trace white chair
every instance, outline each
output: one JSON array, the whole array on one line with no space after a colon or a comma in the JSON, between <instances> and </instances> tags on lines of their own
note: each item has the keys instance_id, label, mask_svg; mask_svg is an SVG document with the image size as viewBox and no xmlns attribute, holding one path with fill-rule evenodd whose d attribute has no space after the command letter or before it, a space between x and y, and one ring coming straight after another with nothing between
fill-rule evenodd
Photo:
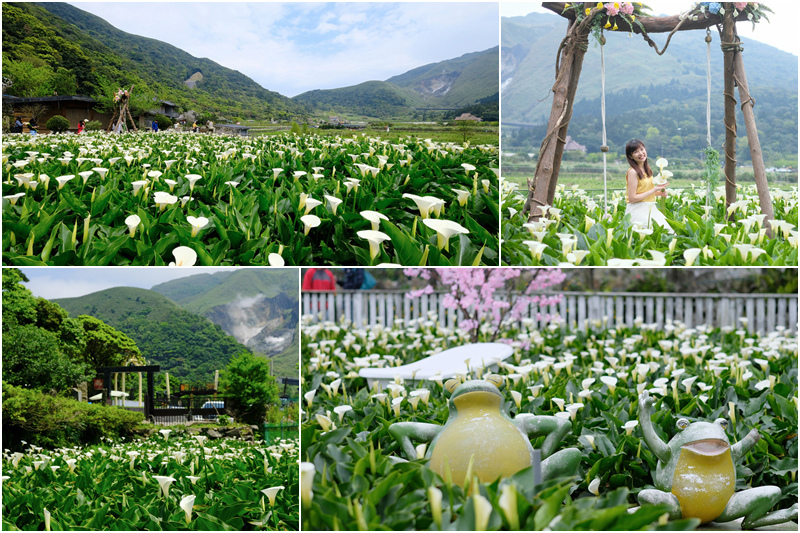
<instances>
[{"instance_id":1,"label":"white chair","mask_svg":"<svg viewBox=\"0 0 800 533\"><path fill-rule=\"evenodd\" d=\"M377 380L379 391L399 376L406 382L426 380L439 376L443 379L448 379L470 371L477 372L483 370L496 370L497 364L513 354L513 348L507 344L499 343L475 343L449 349L412 363L395 367L371 368L363 368L358 372L361 377L367 378L370 390Z\"/></svg>"}]
</instances>

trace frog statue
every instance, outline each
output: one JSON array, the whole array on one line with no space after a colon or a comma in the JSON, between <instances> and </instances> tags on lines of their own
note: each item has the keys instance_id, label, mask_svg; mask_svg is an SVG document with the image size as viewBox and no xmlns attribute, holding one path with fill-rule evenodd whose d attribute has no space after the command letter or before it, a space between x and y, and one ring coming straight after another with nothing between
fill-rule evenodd
<instances>
[{"instance_id":1,"label":"frog statue","mask_svg":"<svg viewBox=\"0 0 800 533\"><path fill-rule=\"evenodd\" d=\"M551 416L537 416L525 413L519 414L512 421L506 409L502 409L503 397L500 391L504 379L497 375L490 375L484 380L472 380L462 383L455 379L448 380L443 386L450 394L448 419L444 426L429 423L403 422L392 424L388 431L398 440L408 458L415 459L417 455L412 439L418 442L430 442L426 455L430 468L444 478L448 469L454 483L463 484L472 461L472 472L483 482L491 482L500 477L508 477L533 464L534 451L529 438L545 436L541 451L542 459L542 479L574 475L581 460L581 452L573 447L554 453L560 441L572 427L570 421Z\"/></svg>"},{"instance_id":2,"label":"frog statue","mask_svg":"<svg viewBox=\"0 0 800 533\"><path fill-rule=\"evenodd\" d=\"M731 521L744 517L742 528L747 529L783 523L798 518L797 503L789 509L768 512L781 498L781 488L774 486L757 487L735 492L736 479L734 463L742 458L756 443L761 437L755 428L738 442L731 445L725 430L728 421L719 418L713 422L690 422L683 417L677 421L678 432L668 443L664 443L655 432L651 420L654 409L654 398L650 397L647 391L643 391L639 398L639 417L645 441L658 460L654 481L655 489L645 489L638 494L639 504L666 504L671 507L670 518L699 518L701 523Z\"/></svg>"}]
</instances>

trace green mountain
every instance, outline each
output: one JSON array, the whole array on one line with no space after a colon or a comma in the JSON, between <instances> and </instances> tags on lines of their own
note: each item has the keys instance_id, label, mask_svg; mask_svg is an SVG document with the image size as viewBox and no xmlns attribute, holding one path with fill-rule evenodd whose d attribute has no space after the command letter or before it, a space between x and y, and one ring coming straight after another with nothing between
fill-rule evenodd
<instances>
[{"instance_id":1,"label":"green mountain","mask_svg":"<svg viewBox=\"0 0 800 533\"><path fill-rule=\"evenodd\" d=\"M458 109L473 105L498 94L498 62L499 46L484 51L466 54L458 58L422 66L384 81L369 81L353 86L328 90L314 90L295 96L294 100L320 112L339 113L350 113L383 119L410 116L417 110L428 109Z\"/></svg>"},{"instance_id":2,"label":"green mountain","mask_svg":"<svg viewBox=\"0 0 800 533\"><path fill-rule=\"evenodd\" d=\"M195 275L166 282L155 286L151 289L169 298L186 310L205 317L253 351L271 358L277 375L296 377L299 352L299 305L297 296L299 288L299 276L297 271L292 269L243 269Z\"/></svg>"},{"instance_id":3,"label":"green mountain","mask_svg":"<svg viewBox=\"0 0 800 533\"><path fill-rule=\"evenodd\" d=\"M169 299L153 291L128 287L117 287L74 298L52 300L64 308L73 318L84 314L96 317L126 334L135 341L140 350L149 363L160 365L162 372L168 372L186 382L205 383L213 381L214 371L224 369L233 356L249 349L228 335L218 326L206 319L182 309Z\"/></svg>"},{"instance_id":4,"label":"green mountain","mask_svg":"<svg viewBox=\"0 0 800 533\"><path fill-rule=\"evenodd\" d=\"M110 88L135 86L134 92L149 89L157 98L172 101L185 110L250 118L285 117L304 113L303 109L289 98L265 89L251 79L237 71L226 68L208 59L195 57L164 42L130 34L117 29L102 19L63 2L51 3L4 3L2 7L3 57L3 76L12 71L22 77L35 68L50 70L54 78L47 84L39 84L47 94L29 94L25 96L42 96L52 94L53 88L60 84L63 88L60 94L83 94L97 98ZM27 86L20 81L5 92L9 94L23 96L17 92ZM26 68L17 68L17 61L25 62ZM71 83L76 91L69 91Z\"/></svg>"},{"instance_id":5,"label":"green mountain","mask_svg":"<svg viewBox=\"0 0 800 533\"><path fill-rule=\"evenodd\" d=\"M640 138L663 154L698 154L706 145L706 84L707 54L704 31L678 31L673 37L665 54L659 57L639 36L607 32L604 50L608 143L617 153L630 138ZM506 150L535 151L540 145L552 104L551 88L554 82L556 53L566 30L566 20L554 14L532 13L523 17L503 17L501 23L501 84L503 145ZM748 85L756 99L755 114L766 161L797 155L797 110L798 61L796 56L747 38L742 38ZM585 57L569 131L572 138L592 152L599 152L602 128L600 107L601 85L600 46L591 38ZM712 143L719 151L724 141L722 55L717 32L713 31L711 49L712 111ZM739 139L746 144L743 122L739 110ZM662 47L667 36L657 33L651 37ZM748 151L740 148L740 161L749 159ZM769 31L768 23L763 23L762 31Z\"/></svg>"},{"instance_id":6,"label":"green mountain","mask_svg":"<svg viewBox=\"0 0 800 533\"><path fill-rule=\"evenodd\" d=\"M187 310L204 316L212 307L230 303L240 297L247 297L262 294L268 298L272 298L286 292L288 298L293 299L295 308L297 304L297 295L299 287L299 278L296 269L253 269L243 268L230 271L223 271L210 274L198 274L155 285L152 290L165 296Z\"/></svg>"}]
</instances>

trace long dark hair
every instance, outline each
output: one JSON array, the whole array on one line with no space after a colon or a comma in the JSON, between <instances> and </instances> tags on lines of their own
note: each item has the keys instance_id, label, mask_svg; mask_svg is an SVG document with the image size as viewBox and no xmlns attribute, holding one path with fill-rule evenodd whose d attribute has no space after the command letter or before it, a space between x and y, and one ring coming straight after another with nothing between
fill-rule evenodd
<instances>
[{"instance_id":1,"label":"long dark hair","mask_svg":"<svg viewBox=\"0 0 800 533\"><path fill-rule=\"evenodd\" d=\"M645 147L642 141L634 139L627 143L625 150L626 156L630 166L636 171L639 181L653 175L647 159L645 161L643 165L644 169L644 173L638 163L632 158L632 154L641 147Z\"/></svg>"}]
</instances>

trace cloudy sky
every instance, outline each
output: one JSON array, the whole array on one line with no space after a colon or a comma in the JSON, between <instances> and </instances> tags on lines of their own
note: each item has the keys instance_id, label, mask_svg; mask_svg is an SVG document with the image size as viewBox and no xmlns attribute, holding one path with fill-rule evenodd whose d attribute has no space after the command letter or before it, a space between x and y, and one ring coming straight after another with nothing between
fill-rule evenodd
<instances>
[{"instance_id":1,"label":"cloudy sky","mask_svg":"<svg viewBox=\"0 0 800 533\"><path fill-rule=\"evenodd\" d=\"M291 97L309 90L344 87L372 80L384 80L417 67L497 46L499 42L499 4L490 2L398 3L335 2L331 3L227 2L70 2L74 6L99 16L122 31L165 41L197 57L207 57L226 67L240 71L268 89Z\"/></svg>"},{"instance_id":2,"label":"cloudy sky","mask_svg":"<svg viewBox=\"0 0 800 533\"><path fill-rule=\"evenodd\" d=\"M50 267L35 267L33 268L19 268L31 281L24 285L31 290L35 296L51 299L81 296L114 287L135 287L149 289L160 283L192 275L217 272L223 270L236 270L236 268L193 267L189 269L172 267Z\"/></svg>"},{"instance_id":3,"label":"cloudy sky","mask_svg":"<svg viewBox=\"0 0 800 533\"><path fill-rule=\"evenodd\" d=\"M737 23L738 35L759 41L796 55L800 52L800 41L796 26L797 3L793 0L773 0L764 3L774 12L767 15L769 21L764 21L756 25L754 30L751 23ZM650 13L657 15L677 15L691 8L696 2L685 1L651 0L644 3L651 8ZM541 3L533 2L502 2L501 7L501 16L505 17L516 16L523 16L532 12L553 13L541 7ZM655 36L654 40L660 45L665 41L666 37L659 38Z\"/></svg>"}]
</instances>

